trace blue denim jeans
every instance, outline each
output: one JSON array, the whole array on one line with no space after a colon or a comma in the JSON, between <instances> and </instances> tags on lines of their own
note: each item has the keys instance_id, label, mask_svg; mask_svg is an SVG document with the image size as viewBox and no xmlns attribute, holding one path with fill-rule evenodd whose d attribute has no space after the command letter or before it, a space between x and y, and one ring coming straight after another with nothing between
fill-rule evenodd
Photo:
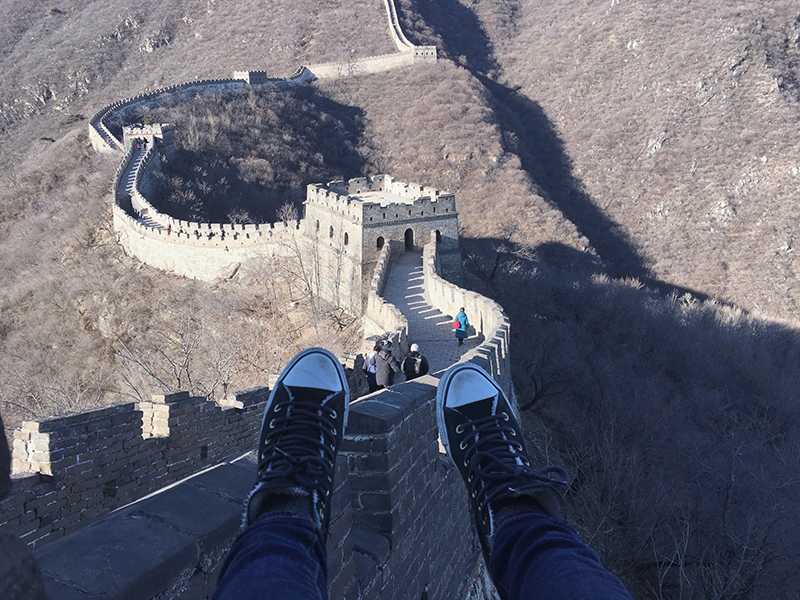
<instances>
[{"instance_id":1,"label":"blue denim jeans","mask_svg":"<svg viewBox=\"0 0 800 600\"><path fill-rule=\"evenodd\" d=\"M489 569L500 596L505 600L521 600L534 598L540 600L632 600L632 596L618 578L604 567L595 552L580 540L574 530L563 521L541 512L523 512L499 518Z\"/></svg>"},{"instance_id":2,"label":"blue denim jeans","mask_svg":"<svg viewBox=\"0 0 800 600\"><path fill-rule=\"evenodd\" d=\"M489 570L503 600L631 600L631 596L617 577L604 568L596 554L580 540L574 531L562 521L538 512L524 512L500 519ZM287 513L266 513L240 536L233 546L221 573L215 600L327 600L327 578L325 570L325 551L309 519L299 515Z\"/></svg>"},{"instance_id":3,"label":"blue denim jeans","mask_svg":"<svg viewBox=\"0 0 800 600\"><path fill-rule=\"evenodd\" d=\"M310 518L292 513L266 512L239 536L230 551L219 577L218 585L214 598L218 600L328 600L325 549Z\"/></svg>"}]
</instances>

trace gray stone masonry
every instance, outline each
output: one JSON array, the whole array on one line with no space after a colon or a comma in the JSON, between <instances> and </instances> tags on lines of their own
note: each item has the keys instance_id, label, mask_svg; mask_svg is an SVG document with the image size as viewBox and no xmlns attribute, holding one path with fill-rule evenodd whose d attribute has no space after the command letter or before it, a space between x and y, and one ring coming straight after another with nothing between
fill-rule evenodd
<instances>
[{"instance_id":1,"label":"gray stone masonry","mask_svg":"<svg viewBox=\"0 0 800 600\"><path fill-rule=\"evenodd\" d=\"M439 455L434 414L436 379L428 376L413 382L403 383L352 403L348 430L338 459L328 550L329 592L333 600L419 600L447 600L463 598L476 572L480 556L468 513L465 490L457 472ZM238 532L243 500L253 484L255 473L254 452L235 461L223 463L117 511L96 522L54 542L37 548L35 553L49 598L62 600L178 598L187 600L208 599L213 594L219 569Z\"/></svg>"},{"instance_id":2,"label":"gray stone masonry","mask_svg":"<svg viewBox=\"0 0 800 600\"><path fill-rule=\"evenodd\" d=\"M239 393L230 401L219 404L184 393L156 396L149 402L121 405L71 416L36 422L26 422L14 434L13 473L13 492L0 502L0 533L16 535L25 543L34 548L76 530L112 510L209 466L240 455L252 449L259 425L261 412L268 390L261 388Z\"/></svg>"},{"instance_id":3,"label":"gray stone masonry","mask_svg":"<svg viewBox=\"0 0 800 600\"><path fill-rule=\"evenodd\" d=\"M44 592L38 567L29 550L16 536L6 533L0 533L0 596L5 600L45 600ZM1 416L0 418L0 500L4 499L11 490L10 472L11 468L11 457Z\"/></svg>"},{"instance_id":4,"label":"gray stone masonry","mask_svg":"<svg viewBox=\"0 0 800 600\"><path fill-rule=\"evenodd\" d=\"M343 448L347 460L354 515L354 551L357 558L360 599L409 600L425 597L431 600L448 600L462 597L473 576L479 556L477 541L471 525L464 486L457 472L439 452L434 410L437 379L430 375L417 380L400 384L362 399L353 405L350 430ZM344 598L332 589L331 598Z\"/></svg>"}]
</instances>

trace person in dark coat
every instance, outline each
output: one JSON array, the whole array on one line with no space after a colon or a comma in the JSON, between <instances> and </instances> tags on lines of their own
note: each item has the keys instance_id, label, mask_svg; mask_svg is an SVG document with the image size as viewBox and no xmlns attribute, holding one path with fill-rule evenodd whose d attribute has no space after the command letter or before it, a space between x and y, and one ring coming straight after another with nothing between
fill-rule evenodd
<instances>
[{"instance_id":1,"label":"person in dark coat","mask_svg":"<svg viewBox=\"0 0 800 600\"><path fill-rule=\"evenodd\" d=\"M454 332L459 346L463 345L465 337L467 337L470 325L468 318L463 307L461 307L456 317L454 324Z\"/></svg>"},{"instance_id":2,"label":"person in dark coat","mask_svg":"<svg viewBox=\"0 0 800 600\"><path fill-rule=\"evenodd\" d=\"M423 376L429 372L429 364L427 359L419 351L419 346L415 343L410 346L410 352L404 359L402 363L402 369L407 381Z\"/></svg>"},{"instance_id":3,"label":"person in dark coat","mask_svg":"<svg viewBox=\"0 0 800 600\"><path fill-rule=\"evenodd\" d=\"M394 382L394 374L401 372L400 366L398 362L394 357L392 353L392 343L388 341L383 344L381 349L378 353L375 360L376 368L376 382L379 390L391 386Z\"/></svg>"}]
</instances>

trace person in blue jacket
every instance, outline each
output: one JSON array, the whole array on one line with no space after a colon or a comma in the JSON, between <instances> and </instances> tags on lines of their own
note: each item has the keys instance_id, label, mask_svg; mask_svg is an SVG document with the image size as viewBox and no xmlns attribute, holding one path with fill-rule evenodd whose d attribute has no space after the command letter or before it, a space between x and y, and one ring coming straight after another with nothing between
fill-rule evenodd
<instances>
[{"instance_id":1,"label":"person in blue jacket","mask_svg":"<svg viewBox=\"0 0 800 600\"><path fill-rule=\"evenodd\" d=\"M464 340L467 336L470 325L467 315L466 315L464 307L461 307L454 323L454 332L459 346L464 344ZM455 327L455 323L457 323L458 327Z\"/></svg>"}]
</instances>

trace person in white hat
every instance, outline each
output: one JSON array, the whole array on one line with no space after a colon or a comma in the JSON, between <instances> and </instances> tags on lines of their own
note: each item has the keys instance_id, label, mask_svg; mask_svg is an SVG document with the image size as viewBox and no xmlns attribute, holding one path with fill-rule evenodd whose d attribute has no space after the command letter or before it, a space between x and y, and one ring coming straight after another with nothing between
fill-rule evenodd
<instances>
[{"instance_id":1,"label":"person in white hat","mask_svg":"<svg viewBox=\"0 0 800 600\"><path fill-rule=\"evenodd\" d=\"M414 343L410 345L410 352L404 359L402 363L402 369L407 381L423 376L429 372L429 364L427 358L420 353L418 344Z\"/></svg>"}]
</instances>

